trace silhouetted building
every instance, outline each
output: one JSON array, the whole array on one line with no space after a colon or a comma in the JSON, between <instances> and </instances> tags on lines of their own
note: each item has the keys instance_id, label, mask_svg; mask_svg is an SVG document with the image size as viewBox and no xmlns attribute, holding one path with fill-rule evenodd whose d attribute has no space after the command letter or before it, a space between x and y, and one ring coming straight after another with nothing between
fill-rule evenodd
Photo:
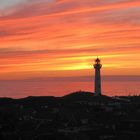
<instances>
[{"instance_id":1,"label":"silhouetted building","mask_svg":"<svg viewBox=\"0 0 140 140\"><path fill-rule=\"evenodd\" d=\"M101 96L101 79L100 70L102 66L100 62L100 60L98 57L95 61L94 67L95 69L95 90L94 95L97 96Z\"/></svg>"}]
</instances>

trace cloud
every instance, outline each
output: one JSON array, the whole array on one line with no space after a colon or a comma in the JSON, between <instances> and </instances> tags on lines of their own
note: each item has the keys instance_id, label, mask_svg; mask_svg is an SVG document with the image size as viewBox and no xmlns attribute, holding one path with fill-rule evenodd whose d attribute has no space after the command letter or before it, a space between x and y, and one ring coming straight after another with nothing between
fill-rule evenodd
<instances>
[{"instance_id":1,"label":"cloud","mask_svg":"<svg viewBox=\"0 0 140 140\"><path fill-rule=\"evenodd\" d=\"M104 1L94 0L45 0L37 1L29 0L25 2L16 4L10 8L0 11L0 61L1 73L21 72L40 71L50 71L71 70L71 75L73 70L91 69L90 65L94 58L98 55L102 57L106 63L105 70L111 67L112 69L112 74L116 74L115 67L119 68L123 66L130 68L129 64L133 63L131 59L138 63L139 59L139 56L133 54L139 54L140 50L139 48L140 42L139 40L140 36L140 9L139 11L140 3L138 0L130 1L132 0L108 0ZM140 68L135 62L134 67ZM127 57L127 60L123 60ZM64 74L60 74L61 77Z\"/></svg>"},{"instance_id":2,"label":"cloud","mask_svg":"<svg viewBox=\"0 0 140 140\"><path fill-rule=\"evenodd\" d=\"M2 9L15 5L24 1L26 0L12 0L12 3L11 0L1 0L0 3L0 9Z\"/></svg>"}]
</instances>

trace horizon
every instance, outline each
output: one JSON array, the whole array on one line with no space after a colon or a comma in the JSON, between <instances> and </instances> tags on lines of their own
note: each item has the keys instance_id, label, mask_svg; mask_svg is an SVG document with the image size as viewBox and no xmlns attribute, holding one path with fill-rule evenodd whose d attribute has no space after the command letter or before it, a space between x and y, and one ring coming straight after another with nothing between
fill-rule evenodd
<instances>
[{"instance_id":1,"label":"horizon","mask_svg":"<svg viewBox=\"0 0 140 140\"><path fill-rule=\"evenodd\" d=\"M86 76L76 76L60 77L35 77L31 78L19 79L0 79L0 82L5 81L35 81L42 80L50 82L57 81L66 82L64 81L79 82L77 81L83 82L94 81L94 76L96 75L92 74L94 75ZM128 81L126 82L133 81L140 81L140 75L102 75L102 76L101 80L104 81Z\"/></svg>"}]
</instances>

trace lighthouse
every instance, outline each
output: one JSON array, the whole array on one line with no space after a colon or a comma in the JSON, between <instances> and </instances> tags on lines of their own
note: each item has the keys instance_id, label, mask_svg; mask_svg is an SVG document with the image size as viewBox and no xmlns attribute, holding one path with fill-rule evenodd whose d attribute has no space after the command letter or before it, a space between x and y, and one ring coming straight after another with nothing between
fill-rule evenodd
<instances>
[{"instance_id":1,"label":"lighthouse","mask_svg":"<svg viewBox=\"0 0 140 140\"><path fill-rule=\"evenodd\" d=\"M101 62L99 58L98 57L95 61L94 67L95 71L95 89L94 96L101 96L101 77L100 72L101 66L102 68Z\"/></svg>"}]
</instances>

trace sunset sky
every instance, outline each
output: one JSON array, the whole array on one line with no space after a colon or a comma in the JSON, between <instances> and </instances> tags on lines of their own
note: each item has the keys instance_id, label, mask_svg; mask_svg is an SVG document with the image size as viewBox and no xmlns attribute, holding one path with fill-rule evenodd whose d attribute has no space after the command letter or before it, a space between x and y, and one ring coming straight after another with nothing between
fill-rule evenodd
<instances>
[{"instance_id":1,"label":"sunset sky","mask_svg":"<svg viewBox=\"0 0 140 140\"><path fill-rule=\"evenodd\" d=\"M91 75L93 66L94 59L98 56L101 58L103 64L102 75L140 75L140 0L0 0L0 80L4 79L22 79L40 77L62 77L87 76Z\"/></svg>"}]
</instances>

